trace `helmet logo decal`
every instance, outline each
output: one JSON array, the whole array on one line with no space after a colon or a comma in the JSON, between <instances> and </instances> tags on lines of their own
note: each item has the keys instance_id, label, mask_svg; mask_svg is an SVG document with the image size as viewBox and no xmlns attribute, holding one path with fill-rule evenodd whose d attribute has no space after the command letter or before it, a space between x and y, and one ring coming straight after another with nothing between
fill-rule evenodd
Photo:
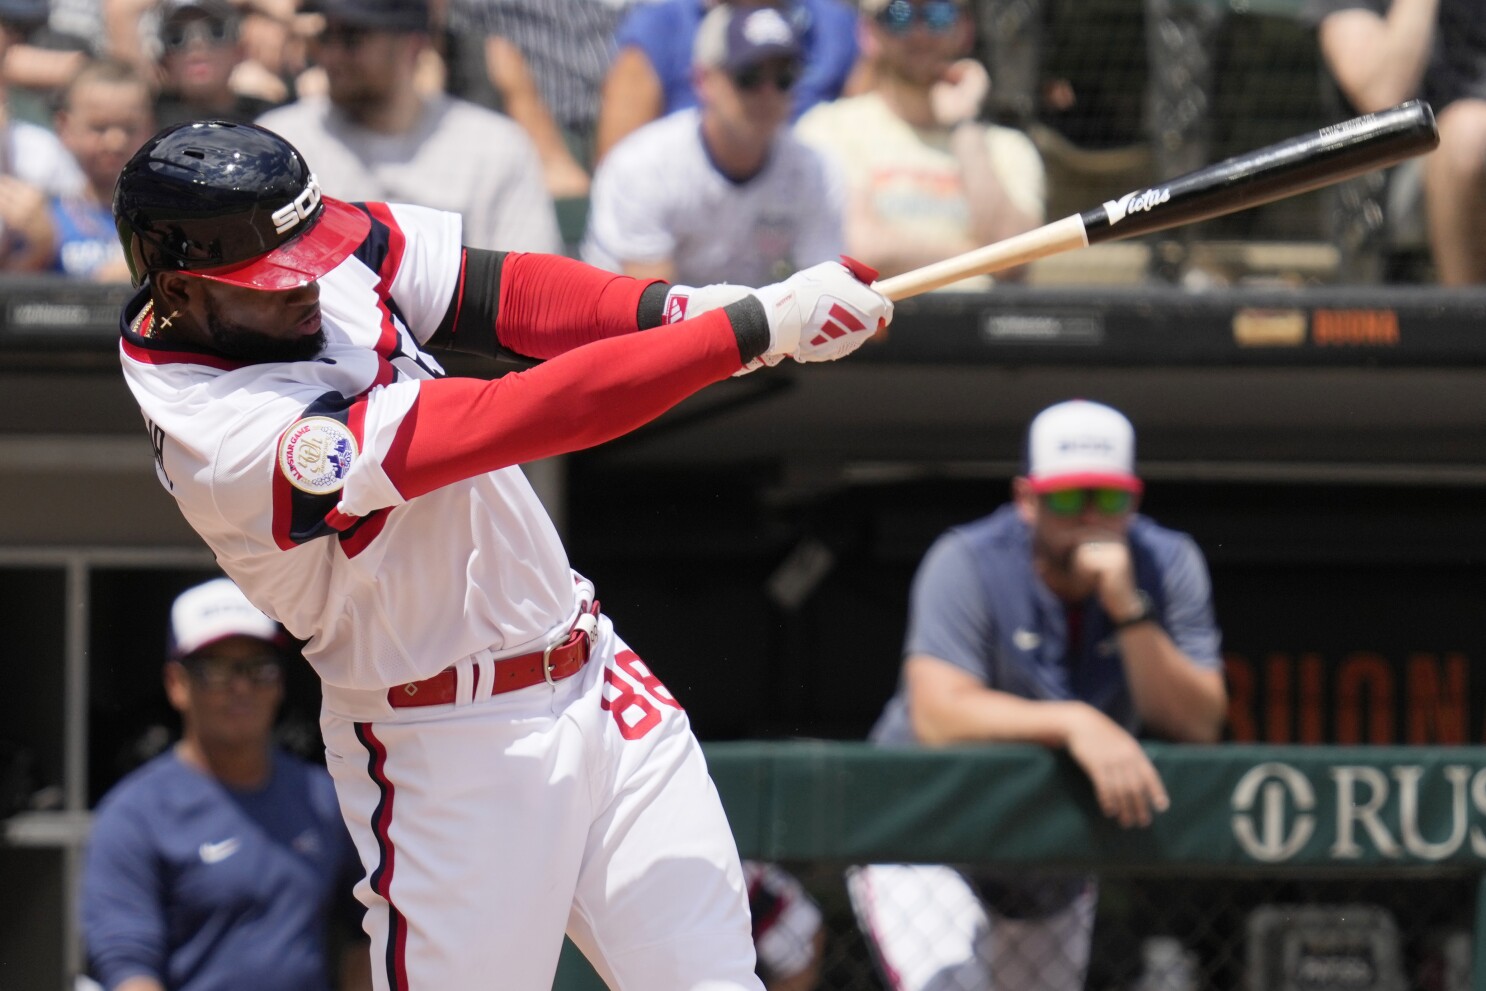
<instances>
[{"instance_id":1,"label":"helmet logo decal","mask_svg":"<svg viewBox=\"0 0 1486 991\"><path fill-rule=\"evenodd\" d=\"M315 177L311 175L304 190L289 203L272 213L271 218L275 226L275 233L284 234L311 216L314 210L321 202L321 190Z\"/></svg>"}]
</instances>

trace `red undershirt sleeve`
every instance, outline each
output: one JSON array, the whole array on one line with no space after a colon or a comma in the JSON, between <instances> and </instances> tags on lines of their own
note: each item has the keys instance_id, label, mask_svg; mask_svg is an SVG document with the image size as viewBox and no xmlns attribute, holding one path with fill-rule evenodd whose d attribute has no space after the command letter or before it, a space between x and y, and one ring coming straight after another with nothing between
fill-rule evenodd
<instances>
[{"instance_id":1,"label":"red undershirt sleeve","mask_svg":"<svg viewBox=\"0 0 1486 991\"><path fill-rule=\"evenodd\" d=\"M661 280L643 280L608 272L562 256L511 252L505 255L500 276L500 291L495 328L496 336L505 348L533 358L549 358L590 342L635 332L640 299L647 287Z\"/></svg>"},{"instance_id":2,"label":"red undershirt sleeve","mask_svg":"<svg viewBox=\"0 0 1486 991\"><path fill-rule=\"evenodd\" d=\"M643 425L707 385L728 377L740 367L740 343L728 309L714 311L686 322L647 330L644 334L619 338L618 301L585 304L602 340L562 353L541 365L490 381L454 377L420 383L419 396L403 419L395 444L383 459L384 470L404 498L411 499L445 485L503 467L584 449L620 436ZM629 330L634 330L635 280L627 280L631 285L615 292L627 293ZM550 319L544 332L556 339L573 340L556 319ZM503 289L500 317L522 327L522 320L509 317ZM519 305L534 305L524 290L512 297ZM545 314L527 313L524 319L544 319ZM582 300L586 294L574 291L569 299ZM541 279L540 268L524 278Z\"/></svg>"}]
</instances>

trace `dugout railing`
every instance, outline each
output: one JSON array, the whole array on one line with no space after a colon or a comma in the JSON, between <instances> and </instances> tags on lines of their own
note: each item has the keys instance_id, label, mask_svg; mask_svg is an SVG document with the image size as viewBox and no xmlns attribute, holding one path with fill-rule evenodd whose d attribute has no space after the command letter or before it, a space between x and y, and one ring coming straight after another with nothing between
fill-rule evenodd
<instances>
[{"instance_id":1,"label":"dugout railing","mask_svg":"<svg viewBox=\"0 0 1486 991\"><path fill-rule=\"evenodd\" d=\"M1410 988L1462 991L1486 989L1486 968L1471 966L1482 950L1486 867L1486 747L1307 747L1147 745L1171 795L1171 807L1147 829L1122 830L1099 816L1088 781L1067 756L1034 747L1004 746L933 751L891 750L843 742L746 742L708 745L709 761L743 856L781 863L799 875L824 910L828 936L820 989L864 991L885 987L852 918L841 877L846 866L871 862L951 863L1006 872L1091 873L1100 883L1088 988L1245 989L1249 991ZM1142 955L1159 943L1183 947L1184 975L1153 980ZM566 991L600 986L577 954L568 952L555 987Z\"/></svg>"}]
</instances>

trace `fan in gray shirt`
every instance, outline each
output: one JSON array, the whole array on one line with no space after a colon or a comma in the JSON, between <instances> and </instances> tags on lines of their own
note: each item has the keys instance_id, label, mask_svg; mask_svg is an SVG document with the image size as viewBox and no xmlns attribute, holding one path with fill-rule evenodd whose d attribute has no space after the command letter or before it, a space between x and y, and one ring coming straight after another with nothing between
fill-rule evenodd
<instances>
[{"instance_id":1,"label":"fan in gray shirt","mask_svg":"<svg viewBox=\"0 0 1486 991\"><path fill-rule=\"evenodd\" d=\"M552 202L544 186L538 157L526 133L510 119L471 103L440 94L424 95L413 83L418 60L428 41L428 9L423 0L324 0L325 28L315 41L313 56L326 73L328 96L304 98L263 115L258 122L282 135L314 164L322 190L342 200L406 202L455 212L463 217L463 244L479 248L559 253L562 247Z\"/></svg>"}]
</instances>

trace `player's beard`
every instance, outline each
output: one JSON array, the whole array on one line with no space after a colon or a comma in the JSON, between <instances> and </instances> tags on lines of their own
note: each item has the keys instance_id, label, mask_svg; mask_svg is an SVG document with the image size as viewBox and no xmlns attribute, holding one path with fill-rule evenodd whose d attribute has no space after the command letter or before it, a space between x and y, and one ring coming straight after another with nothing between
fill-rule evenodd
<instances>
[{"instance_id":1,"label":"player's beard","mask_svg":"<svg viewBox=\"0 0 1486 991\"><path fill-rule=\"evenodd\" d=\"M276 338L245 327L226 318L213 300L208 299L206 316L208 333L216 350L227 356L252 363L269 362L283 362L308 360L318 356L325 347L326 339L323 326L311 335L289 338Z\"/></svg>"}]
</instances>

